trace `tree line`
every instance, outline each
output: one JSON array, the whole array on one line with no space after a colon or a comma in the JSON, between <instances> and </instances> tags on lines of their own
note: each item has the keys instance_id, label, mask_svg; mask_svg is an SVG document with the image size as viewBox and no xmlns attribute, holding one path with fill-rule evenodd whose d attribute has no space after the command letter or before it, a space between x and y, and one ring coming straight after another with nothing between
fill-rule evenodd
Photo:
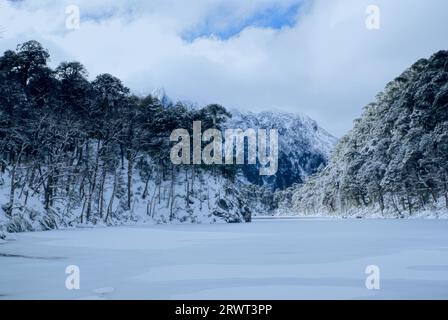
<instances>
[{"instance_id":1,"label":"tree line","mask_svg":"<svg viewBox=\"0 0 448 320\"><path fill-rule=\"evenodd\" d=\"M117 78L109 74L101 74L89 82L87 69L79 62L63 62L53 70L47 65L50 55L38 41L29 41L17 46L17 50L7 50L0 58L0 158L1 184L9 188L9 199L2 207L7 217L12 217L28 205L32 198L37 196L42 202L45 210L51 211L59 200L64 200L67 206L82 206L81 213L77 219L78 223L108 221L113 213L116 199L120 199L122 210L131 210L134 194L133 180L143 181L142 198L150 197L149 182L153 180L160 190L154 192L153 198L161 201L160 187L163 182L171 179L174 185L175 176L182 170L193 181L197 170L208 170L232 179L235 175L235 168L225 167L201 168L173 166L170 161L170 133L177 128L191 129L192 121L202 121L203 130L221 125L230 115L224 107L215 104L199 109L193 109L181 103L165 106L153 96L137 97ZM48 218L45 227L51 228L55 222ZM187 195L194 191L192 183L187 189ZM104 191L108 182L112 186L108 193ZM167 196L173 203L176 194Z\"/></svg>"}]
</instances>

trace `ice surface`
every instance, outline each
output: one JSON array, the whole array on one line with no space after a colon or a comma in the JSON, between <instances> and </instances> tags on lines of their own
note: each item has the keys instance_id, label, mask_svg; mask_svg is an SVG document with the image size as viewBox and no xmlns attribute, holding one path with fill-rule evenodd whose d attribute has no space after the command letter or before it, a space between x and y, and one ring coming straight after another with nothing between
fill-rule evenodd
<instances>
[{"instance_id":1,"label":"ice surface","mask_svg":"<svg viewBox=\"0 0 448 320\"><path fill-rule=\"evenodd\" d=\"M247 224L187 225L154 225L130 227L80 229L18 234L16 240L0 243L0 299L233 299L390 299L397 298L448 299L448 220L384 220L266 219ZM372 291L365 288L365 268L369 265L380 266L380 290ZM65 270L68 265L77 265L80 269L80 290L68 290L65 286L66 277Z\"/></svg>"}]
</instances>

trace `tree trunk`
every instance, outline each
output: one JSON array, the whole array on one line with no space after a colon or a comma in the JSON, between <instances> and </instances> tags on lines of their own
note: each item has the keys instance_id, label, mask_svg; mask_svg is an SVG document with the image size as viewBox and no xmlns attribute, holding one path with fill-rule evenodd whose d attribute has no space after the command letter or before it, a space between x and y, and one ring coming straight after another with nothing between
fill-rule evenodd
<instances>
[{"instance_id":1,"label":"tree trunk","mask_svg":"<svg viewBox=\"0 0 448 320\"><path fill-rule=\"evenodd\" d=\"M127 186L127 206L128 210L131 210L132 186L133 165L133 157L130 150L128 152L128 159Z\"/></svg>"},{"instance_id":2,"label":"tree trunk","mask_svg":"<svg viewBox=\"0 0 448 320\"><path fill-rule=\"evenodd\" d=\"M124 149L123 144L120 144L120 148L121 160L121 170L124 170Z\"/></svg>"},{"instance_id":3,"label":"tree trunk","mask_svg":"<svg viewBox=\"0 0 448 320\"><path fill-rule=\"evenodd\" d=\"M104 220L106 223L112 211L113 207L113 203L116 191L117 184L118 178L118 176L117 171L115 171L113 189L112 193L108 206L106 216Z\"/></svg>"},{"instance_id":4,"label":"tree trunk","mask_svg":"<svg viewBox=\"0 0 448 320\"><path fill-rule=\"evenodd\" d=\"M146 198L148 195L148 189L149 183L151 176L151 174L148 174L148 176L146 180L145 185L144 191L142 195L142 198L145 199L146 199Z\"/></svg>"},{"instance_id":5,"label":"tree trunk","mask_svg":"<svg viewBox=\"0 0 448 320\"><path fill-rule=\"evenodd\" d=\"M99 201L98 205L99 211L99 216L101 220L103 218L103 214L104 196L104 188L106 177L106 172L105 168L103 168L101 176L101 179L99 191Z\"/></svg>"},{"instance_id":6,"label":"tree trunk","mask_svg":"<svg viewBox=\"0 0 448 320\"><path fill-rule=\"evenodd\" d=\"M187 207L189 207L190 203L190 182L188 176L188 169L185 169L186 187L186 199Z\"/></svg>"},{"instance_id":7,"label":"tree trunk","mask_svg":"<svg viewBox=\"0 0 448 320\"><path fill-rule=\"evenodd\" d=\"M385 205L384 204L384 197L382 192L380 190L379 193L379 202L382 215L384 214Z\"/></svg>"},{"instance_id":8,"label":"tree trunk","mask_svg":"<svg viewBox=\"0 0 448 320\"><path fill-rule=\"evenodd\" d=\"M46 210L48 210L50 207L52 184L53 186L53 178L51 174L48 177L47 184L45 188L44 189L44 205Z\"/></svg>"},{"instance_id":9,"label":"tree trunk","mask_svg":"<svg viewBox=\"0 0 448 320\"><path fill-rule=\"evenodd\" d=\"M173 211L173 207L175 199L174 193L175 179L175 169L173 165L172 167L171 182L170 195L168 200L171 201L170 204L170 220L171 222L174 218Z\"/></svg>"},{"instance_id":10,"label":"tree trunk","mask_svg":"<svg viewBox=\"0 0 448 320\"><path fill-rule=\"evenodd\" d=\"M90 180L89 192L88 197L86 216L86 223L88 223L90 219L92 208L92 204L93 196L95 189L96 185L97 175L99 164L99 154L101 143L99 139L97 143L96 157L95 164L91 179Z\"/></svg>"},{"instance_id":11,"label":"tree trunk","mask_svg":"<svg viewBox=\"0 0 448 320\"><path fill-rule=\"evenodd\" d=\"M20 163L20 161L22 154L26 147L23 143L21 149L15 160L16 161L12 161L11 179L10 194L10 199L8 207L7 214L9 214L9 216L12 216L14 204L15 192L16 185L15 182L16 174L16 170L18 166Z\"/></svg>"},{"instance_id":12,"label":"tree trunk","mask_svg":"<svg viewBox=\"0 0 448 320\"><path fill-rule=\"evenodd\" d=\"M13 206L14 206L15 190L15 178L16 168L16 164L13 164L11 172L11 182L10 191L10 198L7 213L10 216L12 216Z\"/></svg>"},{"instance_id":13,"label":"tree trunk","mask_svg":"<svg viewBox=\"0 0 448 320\"><path fill-rule=\"evenodd\" d=\"M155 186L152 197L150 203L150 207L149 214L150 214L152 218L154 218L155 206L155 199L157 190L157 186Z\"/></svg>"}]
</instances>

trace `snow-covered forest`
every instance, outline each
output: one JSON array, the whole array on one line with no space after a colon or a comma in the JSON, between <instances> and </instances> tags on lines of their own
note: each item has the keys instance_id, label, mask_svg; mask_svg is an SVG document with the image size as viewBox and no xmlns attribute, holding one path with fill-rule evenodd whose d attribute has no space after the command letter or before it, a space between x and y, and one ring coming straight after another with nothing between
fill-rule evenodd
<instances>
[{"instance_id":1,"label":"snow-covered forest","mask_svg":"<svg viewBox=\"0 0 448 320\"><path fill-rule=\"evenodd\" d=\"M179 222L200 223L251 221L251 214L282 214L356 216L373 215L396 217L410 217L425 211L438 215L448 209L448 51L440 51L429 59L422 59L389 84L374 102L365 107L363 116L355 121L354 128L336 144L337 140L306 116L268 112L257 114L229 111L216 103L201 108L180 102L174 103L164 95L135 96L117 77L102 73L90 82L86 68L80 62L63 62L53 70L48 66L49 52L37 41L29 41L3 54L0 58L0 209L0 238L7 232L54 229L89 224L109 225L149 221L157 223ZM170 133L177 128L191 129L193 121L201 121L203 130L210 128L275 128L279 130L279 170L275 176L260 177L257 165L209 166L173 165L170 159Z\"/></svg>"},{"instance_id":2,"label":"snow-covered forest","mask_svg":"<svg viewBox=\"0 0 448 320\"><path fill-rule=\"evenodd\" d=\"M279 193L279 213L288 212L307 215L324 214L349 216L353 215L360 216L371 215L397 217L411 217L427 212L436 217L441 213L446 214L448 207L448 51L440 51L428 59L421 59L386 86L385 90L377 95L376 101L365 107L362 117L356 120L353 129L339 141L328 166L303 184Z\"/></svg>"},{"instance_id":3,"label":"snow-covered forest","mask_svg":"<svg viewBox=\"0 0 448 320\"><path fill-rule=\"evenodd\" d=\"M230 114L220 105L210 105L200 109L191 109L179 103L168 108L151 95L142 98L132 95L119 79L109 74L98 75L91 83L83 65L77 62L63 62L54 71L48 67L49 54L37 41L30 41L18 46L16 51L6 51L0 59L0 154L0 175L1 203L0 224L4 232L50 229L88 223L99 224L112 224L149 218L154 221L163 223L168 221L209 222L217 221L238 222L250 220L250 211L234 181L236 170L233 166L194 167L172 166L170 159L170 133L177 128L190 128L194 120L201 120L203 129L220 126Z\"/></svg>"},{"instance_id":4,"label":"snow-covered forest","mask_svg":"<svg viewBox=\"0 0 448 320\"><path fill-rule=\"evenodd\" d=\"M63 62L53 70L48 65L50 54L39 42L30 41L19 45L16 50L8 50L0 58L0 151L1 155L0 172L0 229L2 233L61 228L87 224L109 225L149 221L157 223L180 222L201 223L250 221L252 213L267 213L278 207L274 192L304 181L326 163L337 140L306 116L287 113L262 112L258 114L229 111L216 103L201 108L188 102L174 102L160 89L147 96L136 96L117 78L109 74L101 74L91 81L87 71L80 62ZM183 128L191 131L193 121L202 121L202 131L212 127L217 129L234 128L245 130L249 128L279 129L280 167L276 175L269 177L258 176L258 165L174 166L170 159L170 133L176 129Z\"/></svg>"}]
</instances>

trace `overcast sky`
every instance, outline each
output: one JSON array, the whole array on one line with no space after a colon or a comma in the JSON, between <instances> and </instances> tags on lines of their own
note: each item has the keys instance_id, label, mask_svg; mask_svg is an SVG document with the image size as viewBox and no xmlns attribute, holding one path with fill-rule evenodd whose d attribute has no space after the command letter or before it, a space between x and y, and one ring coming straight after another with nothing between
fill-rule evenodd
<instances>
[{"instance_id":1,"label":"overcast sky","mask_svg":"<svg viewBox=\"0 0 448 320\"><path fill-rule=\"evenodd\" d=\"M0 0L0 50L14 49L18 43L33 39L40 41L52 54L52 67L65 60L78 60L86 66L92 78L101 73L110 73L118 77L137 94L150 93L153 89L163 87L172 99L194 101L203 104L216 102L230 108L254 111L274 109L307 114L334 135L341 136L351 128L353 119L360 116L362 109L390 81L419 58L426 57L441 49L448 49L448 0L199 0L130 0L126 1L106 0L35 0L12 1ZM368 30L365 25L367 5L376 5L380 10L380 30ZM80 30L66 29L66 7L71 4L78 5L80 12Z\"/></svg>"}]
</instances>

